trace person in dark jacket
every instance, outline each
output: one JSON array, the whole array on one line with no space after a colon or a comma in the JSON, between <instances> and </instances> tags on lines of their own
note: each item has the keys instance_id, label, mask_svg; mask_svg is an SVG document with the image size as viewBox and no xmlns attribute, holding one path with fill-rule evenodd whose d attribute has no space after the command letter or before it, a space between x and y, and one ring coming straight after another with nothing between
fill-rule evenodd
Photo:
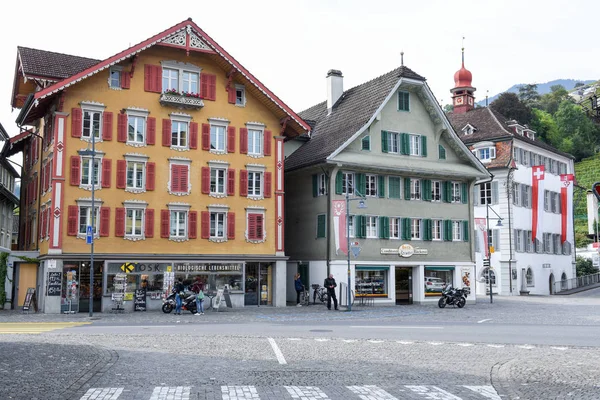
<instances>
[{"instance_id":1,"label":"person in dark jacket","mask_svg":"<svg viewBox=\"0 0 600 400\"><path fill-rule=\"evenodd\" d=\"M334 278L333 279L333 274L330 274L329 277L324 280L324 286L327 290L328 296L327 306L330 311L331 309L331 301L333 298L334 306L335 310L338 310L338 305L337 298L335 293L335 289L337 286L337 284Z\"/></svg>"},{"instance_id":2,"label":"person in dark jacket","mask_svg":"<svg viewBox=\"0 0 600 400\"><path fill-rule=\"evenodd\" d=\"M297 306L301 306L300 301L300 296L301 294L304 290L304 286L300 278L300 273L297 273L294 278L295 288L295 289L297 293Z\"/></svg>"},{"instance_id":3,"label":"person in dark jacket","mask_svg":"<svg viewBox=\"0 0 600 400\"><path fill-rule=\"evenodd\" d=\"M178 279L174 286L174 290L176 294L175 298L176 302L176 306L175 315L181 315L182 303L184 292L184 286L181 278L178 278Z\"/></svg>"}]
</instances>

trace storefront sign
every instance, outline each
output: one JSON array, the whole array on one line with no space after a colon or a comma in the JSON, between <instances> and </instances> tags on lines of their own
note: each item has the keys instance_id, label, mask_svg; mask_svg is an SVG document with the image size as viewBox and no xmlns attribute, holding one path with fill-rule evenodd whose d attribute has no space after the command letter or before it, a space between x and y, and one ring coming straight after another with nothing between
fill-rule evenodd
<instances>
[{"instance_id":1,"label":"storefront sign","mask_svg":"<svg viewBox=\"0 0 600 400\"><path fill-rule=\"evenodd\" d=\"M61 296L62 280L62 272L48 272L47 291L47 296Z\"/></svg>"},{"instance_id":2,"label":"storefront sign","mask_svg":"<svg viewBox=\"0 0 600 400\"><path fill-rule=\"evenodd\" d=\"M429 250L415 247L409 244L404 244L397 248L381 248L381 254L384 255L396 254L401 257L406 258L410 257L414 255L427 255Z\"/></svg>"},{"instance_id":3,"label":"storefront sign","mask_svg":"<svg viewBox=\"0 0 600 400\"><path fill-rule=\"evenodd\" d=\"M48 260L47 263L47 268L50 269L56 269L57 267L57 260L53 260L55 259L51 260Z\"/></svg>"},{"instance_id":4,"label":"storefront sign","mask_svg":"<svg viewBox=\"0 0 600 400\"><path fill-rule=\"evenodd\" d=\"M141 273L148 274L157 273L161 273L166 272L170 264L165 263L155 263L147 262L149 263L133 262L123 262L119 263L109 263L107 274L128 273Z\"/></svg>"},{"instance_id":5,"label":"storefront sign","mask_svg":"<svg viewBox=\"0 0 600 400\"><path fill-rule=\"evenodd\" d=\"M144 289L136 289L134 293L134 311L146 311L146 290Z\"/></svg>"},{"instance_id":6,"label":"storefront sign","mask_svg":"<svg viewBox=\"0 0 600 400\"><path fill-rule=\"evenodd\" d=\"M175 272L242 272L242 264L236 263L223 263L225 264L217 263L179 263L175 265Z\"/></svg>"}]
</instances>

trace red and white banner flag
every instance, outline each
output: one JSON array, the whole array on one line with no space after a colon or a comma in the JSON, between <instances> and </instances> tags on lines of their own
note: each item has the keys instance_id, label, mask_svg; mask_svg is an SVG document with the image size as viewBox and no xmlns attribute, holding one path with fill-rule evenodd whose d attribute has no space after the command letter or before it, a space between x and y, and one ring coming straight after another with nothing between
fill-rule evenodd
<instances>
[{"instance_id":1,"label":"red and white banner flag","mask_svg":"<svg viewBox=\"0 0 600 400\"><path fill-rule=\"evenodd\" d=\"M345 200L335 200L332 201L334 229L334 235L336 247L336 255L340 249L344 254L348 254L347 241L346 213L346 204Z\"/></svg>"},{"instance_id":2,"label":"red and white banner flag","mask_svg":"<svg viewBox=\"0 0 600 400\"><path fill-rule=\"evenodd\" d=\"M561 186L561 243L566 242L573 231L573 194L574 174L560 174Z\"/></svg>"},{"instance_id":3,"label":"red and white banner flag","mask_svg":"<svg viewBox=\"0 0 600 400\"><path fill-rule=\"evenodd\" d=\"M542 165L532 167L532 240L534 243L536 238L541 242L543 242L543 226L542 226L544 207L544 189L545 167Z\"/></svg>"},{"instance_id":4,"label":"red and white banner flag","mask_svg":"<svg viewBox=\"0 0 600 400\"><path fill-rule=\"evenodd\" d=\"M475 224L477 228L482 232L477 237L478 245L481 251L484 255L484 258L489 258L488 234L487 227L487 222L486 218L475 218Z\"/></svg>"}]
</instances>

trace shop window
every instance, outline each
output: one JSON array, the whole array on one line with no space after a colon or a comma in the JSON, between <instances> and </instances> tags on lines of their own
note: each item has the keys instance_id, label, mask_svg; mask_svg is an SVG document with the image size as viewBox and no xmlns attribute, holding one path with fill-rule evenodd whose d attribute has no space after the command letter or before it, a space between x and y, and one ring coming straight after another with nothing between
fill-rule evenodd
<instances>
[{"instance_id":1,"label":"shop window","mask_svg":"<svg viewBox=\"0 0 600 400\"><path fill-rule=\"evenodd\" d=\"M356 266L356 275L355 284L357 297L388 297L388 273L389 269L386 267L364 267Z\"/></svg>"},{"instance_id":2,"label":"shop window","mask_svg":"<svg viewBox=\"0 0 600 400\"><path fill-rule=\"evenodd\" d=\"M454 267L428 267L426 266L424 270L424 289L426 297L440 296L446 286L454 286L453 279Z\"/></svg>"}]
</instances>

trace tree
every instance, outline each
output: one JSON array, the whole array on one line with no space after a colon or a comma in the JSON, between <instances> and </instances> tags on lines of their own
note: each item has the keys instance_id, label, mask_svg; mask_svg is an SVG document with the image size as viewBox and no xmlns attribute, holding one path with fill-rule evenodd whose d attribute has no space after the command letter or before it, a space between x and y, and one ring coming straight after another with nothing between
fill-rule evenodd
<instances>
[{"instance_id":1,"label":"tree","mask_svg":"<svg viewBox=\"0 0 600 400\"><path fill-rule=\"evenodd\" d=\"M563 138L561 144L558 148L573 155L577 161L592 155L597 151L600 140L600 129L594 124L580 107L564 99L560 104L559 108L554 117L561 137Z\"/></svg>"},{"instance_id":2,"label":"tree","mask_svg":"<svg viewBox=\"0 0 600 400\"><path fill-rule=\"evenodd\" d=\"M529 126L536 132L536 138L540 139L549 144L557 148L562 144L563 139L560 134L556 123L552 115L545 111L537 109L532 109L533 116L534 116Z\"/></svg>"},{"instance_id":3,"label":"tree","mask_svg":"<svg viewBox=\"0 0 600 400\"><path fill-rule=\"evenodd\" d=\"M576 84L575 82L574 88L578 88L579 87L584 86L586 85L582 82L577 82Z\"/></svg>"},{"instance_id":4,"label":"tree","mask_svg":"<svg viewBox=\"0 0 600 400\"><path fill-rule=\"evenodd\" d=\"M598 273L598 268L593 266L592 260L577 255L576 260L576 273L577 277Z\"/></svg>"},{"instance_id":5,"label":"tree","mask_svg":"<svg viewBox=\"0 0 600 400\"><path fill-rule=\"evenodd\" d=\"M530 107L534 107L540 99L540 96L537 91L537 84L527 84L519 86L518 90L518 94L519 100L525 104Z\"/></svg>"},{"instance_id":6,"label":"tree","mask_svg":"<svg viewBox=\"0 0 600 400\"><path fill-rule=\"evenodd\" d=\"M529 124L533 117L532 111L527 105L520 101L518 96L514 93L504 92L495 100L489 106L501 114L510 119L514 119L521 124Z\"/></svg>"},{"instance_id":7,"label":"tree","mask_svg":"<svg viewBox=\"0 0 600 400\"><path fill-rule=\"evenodd\" d=\"M454 110L454 106L450 104L446 104L443 108L446 113L452 112Z\"/></svg>"},{"instance_id":8,"label":"tree","mask_svg":"<svg viewBox=\"0 0 600 400\"><path fill-rule=\"evenodd\" d=\"M568 91L561 85L554 85L550 88L552 92L542 95L537 103L536 107L549 113L553 115L557 112L560 104L564 100L569 100Z\"/></svg>"}]
</instances>

